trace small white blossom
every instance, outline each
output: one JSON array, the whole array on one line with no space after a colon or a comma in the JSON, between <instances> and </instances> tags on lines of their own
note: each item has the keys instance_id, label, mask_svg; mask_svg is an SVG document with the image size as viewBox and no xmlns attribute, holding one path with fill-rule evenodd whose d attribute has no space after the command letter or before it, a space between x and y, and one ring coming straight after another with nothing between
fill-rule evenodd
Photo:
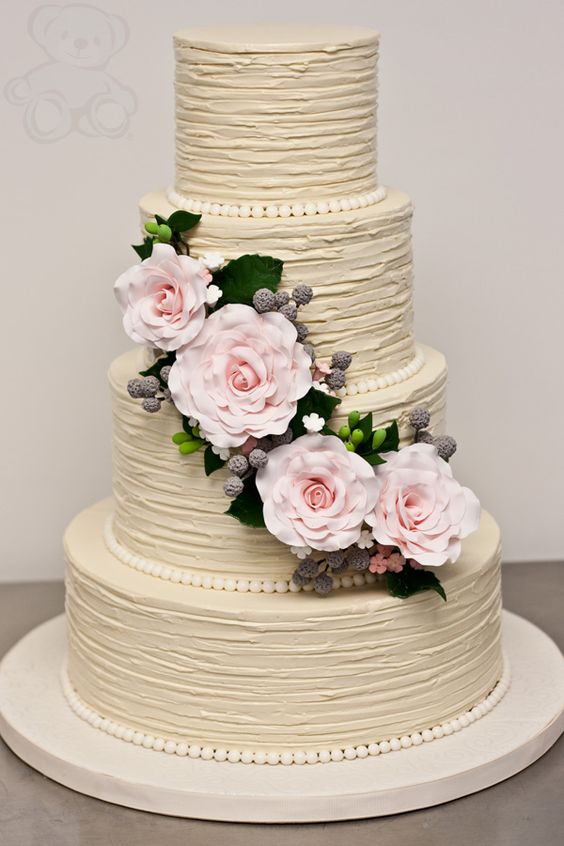
<instances>
[{"instance_id":1,"label":"small white blossom","mask_svg":"<svg viewBox=\"0 0 564 846\"><path fill-rule=\"evenodd\" d=\"M314 381L312 384L313 388L327 394L329 393L329 387L324 382Z\"/></svg>"},{"instance_id":2,"label":"small white blossom","mask_svg":"<svg viewBox=\"0 0 564 846\"><path fill-rule=\"evenodd\" d=\"M368 549L374 546L375 542L373 536L369 530L363 530L358 541L357 542L357 546L361 549Z\"/></svg>"},{"instance_id":3,"label":"small white blossom","mask_svg":"<svg viewBox=\"0 0 564 846\"><path fill-rule=\"evenodd\" d=\"M307 432L312 433L320 432L323 428L325 424L325 420L321 416L316 413L313 413L308 415L304 415L302 419L303 424Z\"/></svg>"},{"instance_id":4,"label":"small white blossom","mask_svg":"<svg viewBox=\"0 0 564 846\"><path fill-rule=\"evenodd\" d=\"M200 259L204 266L208 268L212 272L217 270L225 263L225 258L217 251L214 251L207 253Z\"/></svg>"},{"instance_id":5,"label":"small white blossom","mask_svg":"<svg viewBox=\"0 0 564 846\"><path fill-rule=\"evenodd\" d=\"M194 427L198 425L198 421L194 418L190 416L188 422L191 427Z\"/></svg>"},{"instance_id":6,"label":"small white blossom","mask_svg":"<svg viewBox=\"0 0 564 846\"><path fill-rule=\"evenodd\" d=\"M312 548L308 546L300 547L295 546L291 546L290 549L291 553L297 556L301 560L305 559L312 552Z\"/></svg>"},{"instance_id":7,"label":"small white blossom","mask_svg":"<svg viewBox=\"0 0 564 846\"><path fill-rule=\"evenodd\" d=\"M209 284L207 291L207 304L214 307L222 295L222 291L217 285Z\"/></svg>"},{"instance_id":8,"label":"small white blossom","mask_svg":"<svg viewBox=\"0 0 564 846\"><path fill-rule=\"evenodd\" d=\"M227 461L230 456L230 450L227 448L223 448L213 445L212 446L212 452L217 455L218 455L221 460Z\"/></svg>"}]
</instances>

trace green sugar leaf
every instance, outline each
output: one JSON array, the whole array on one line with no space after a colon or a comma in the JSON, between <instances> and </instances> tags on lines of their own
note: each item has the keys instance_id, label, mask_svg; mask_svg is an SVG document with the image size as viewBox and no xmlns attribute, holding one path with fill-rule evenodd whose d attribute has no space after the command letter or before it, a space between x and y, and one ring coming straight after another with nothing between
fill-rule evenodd
<instances>
[{"instance_id":1,"label":"green sugar leaf","mask_svg":"<svg viewBox=\"0 0 564 846\"><path fill-rule=\"evenodd\" d=\"M392 596L400 598L407 598L416 593L429 590L434 590L444 601L448 600L446 594L442 585L433 572L422 569L414 569L407 563L401 572L397 573L388 572L385 574L387 590Z\"/></svg>"},{"instance_id":2,"label":"green sugar leaf","mask_svg":"<svg viewBox=\"0 0 564 846\"><path fill-rule=\"evenodd\" d=\"M186 232L198 224L201 218L201 215L182 210L176 211L164 222L171 228L173 232L180 233Z\"/></svg>"},{"instance_id":3,"label":"green sugar leaf","mask_svg":"<svg viewBox=\"0 0 564 846\"><path fill-rule=\"evenodd\" d=\"M214 274L214 283L220 287L223 293L219 303L221 307L227 304L241 304L252 305L254 293L262 288L266 288L274 292L276 291L281 279L283 264L281 260L266 256L262 256L255 254L248 254L231 261Z\"/></svg>"},{"instance_id":4,"label":"green sugar leaf","mask_svg":"<svg viewBox=\"0 0 564 846\"><path fill-rule=\"evenodd\" d=\"M244 488L241 494L232 501L230 506L225 513L232 516L244 525L255 528L265 528L263 512L263 504L257 489L254 474L244 482Z\"/></svg>"},{"instance_id":5,"label":"green sugar leaf","mask_svg":"<svg viewBox=\"0 0 564 846\"><path fill-rule=\"evenodd\" d=\"M206 475L209 476L226 465L226 460L220 458L217 454L213 452L212 446L208 445L204 452L204 467Z\"/></svg>"},{"instance_id":6,"label":"green sugar leaf","mask_svg":"<svg viewBox=\"0 0 564 846\"><path fill-rule=\"evenodd\" d=\"M303 416L316 413L327 422L331 417L336 406L340 404L341 400L312 387L307 394L298 401L296 414L290 423L291 428L295 438L305 434L306 430L302 421Z\"/></svg>"},{"instance_id":7,"label":"green sugar leaf","mask_svg":"<svg viewBox=\"0 0 564 846\"><path fill-rule=\"evenodd\" d=\"M143 371L140 371L140 375L145 377L148 376L156 376L159 380L162 388L166 387L166 383L161 378L160 373L162 368L166 366L172 366L176 359L176 352L172 351L158 358L150 367Z\"/></svg>"},{"instance_id":8,"label":"green sugar leaf","mask_svg":"<svg viewBox=\"0 0 564 846\"><path fill-rule=\"evenodd\" d=\"M135 251L141 260L145 260L146 258L150 257L152 253L154 240L151 236L144 237L143 244L136 245L132 245L132 247Z\"/></svg>"},{"instance_id":9,"label":"green sugar leaf","mask_svg":"<svg viewBox=\"0 0 564 846\"><path fill-rule=\"evenodd\" d=\"M379 452L398 451L399 447L399 430L397 420L394 420L392 424L386 428L386 438L378 449Z\"/></svg>"}]
</instances>

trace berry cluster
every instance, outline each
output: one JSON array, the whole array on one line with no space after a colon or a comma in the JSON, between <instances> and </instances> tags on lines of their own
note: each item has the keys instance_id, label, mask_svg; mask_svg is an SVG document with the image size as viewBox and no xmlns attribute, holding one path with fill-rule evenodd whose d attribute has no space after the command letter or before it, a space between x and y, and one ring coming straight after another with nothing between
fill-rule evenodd
<instances>
[{"instance_id":1,"label":"berry cluster","mask_svg":"<svg viewBox=\"0 0 564 846\"><path fill-rule=\"evenodd\" d=\"M243 492L245 480L251 476L255 471L266 466L268 462L268 452L278 446L290 443L294 437L290 428L284 434L268 437L264 437L257 440L253 439L247 445L247 451L232 455L227 463L227 467L231 474L224 484L224 494L233 499L237 497Z\"/></svg>"},{"instance_id":2,"label":"berry cluster","mask_svg":"<svg viewBox=\"0 0 564 846\"><path fill-rule=\"evenodd\" d=\"M286 291L282 290L274 292L267 288L262 288L255 292L253 299L253 306L258 313L266 313L272 311L277 311L293 323L296 329L299 343L304 343L309 333L308 326L298 321L298 310L300 306L306 305L312 300L313 292L310 286L301 283L293 288L291 295ZM308 350L313 356L312 351Z\"/></svg>"},{"instance_id":3,"label":"berry cluster","mask_svg":"<svg viewBox=\"0 0 564 846\"><path fill-rule=\"evenodd\" d=\"M433 436L428 429L431 419L429 411L424 407L416 407L411 412L409 416L409 422L411 426L415 431L415 442L431 444L435 446L440 457L447 461L454 455L457 449L457 444L455 439L449 435L445 435Z\"/></svg>"},{"instance_id":4,"label":"berry cluster","mask_svg":"<svg viewBox=\"0 0 564 846\"><path fill-rule=\"evenodd\" d=\"M171 401L171 396L168 387L162 387L162 383L167 384L171 368L165 365L160 372L160 380L156 376L152 375L131 379L127 385L127 390L130 396L135 399L142 399L141 407L149 413L154 413L160 411L163 401Z\"/></svg>"}]
</instances>

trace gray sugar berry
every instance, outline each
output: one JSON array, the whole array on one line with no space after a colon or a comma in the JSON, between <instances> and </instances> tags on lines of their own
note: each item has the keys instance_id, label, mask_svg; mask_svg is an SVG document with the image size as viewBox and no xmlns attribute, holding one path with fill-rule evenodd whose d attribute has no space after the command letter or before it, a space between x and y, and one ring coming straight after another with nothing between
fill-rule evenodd
<instances>
[{"instance_id":1,"label":"gray sugar berry","mask_svg":"<svg viewBox=\"0 0 564 846\"><path fill-rule=\"evenodd\" d=\"M309 330L307 326L301 323L296 322L295 325L297 332L297 338L299 342L303 342L309 334Z\"/></svg>"},{"instance_id":2,"label":"gray sugar berry","mask_svg":"<svg viewBox=\"0 0 564 846\"><path fill-rule=\"evenodd\" d=\"M159 411L161 407L161 400L153 396L145 398L142 403L142 407L145 411L150 413L154 413Z\"/></svg>"},{"instance_id":3,"label":"gray sugar berry","mask_svg":"<svg viewBox=\"0 0 564 846\"><path fill-rule=\"evenodd\" d=\"M231 498L235 498L241 494L244 488L243 481L237 476L230 476L224 484L224 491L225 495Z\"/></svg>"},{"instance_id":4,"label":"gray sugar berry","mask_svg":"<svg viewBox=\"0 0 564 846\"><path fill-rule=\"evenodd\" d=\"M165 365L167 366L162 367L160 371L160 377L162 381L166 384L168 384L169 377L171 369L172 369L170 365Z\"/></svg>"},{"instance_id":5,"label":"gray sugar berry","mask_svg":"<svg viewBox=\"0 0 564 846\"><path fill-rule=\"evenodd\" d=\"M416 430L415 441L417 443L421 443L432 444L434 443L434 439L431 433L427 430L423 429Z\"/></svg>"},{"instance_id":6,"label":"gray sugar berry","mask_svg":"<svg viewBox=\"0 0 564 846\"><path fill-rule=\"evenodd\" d=\"M455 439L452 436L446 435L435 438L434 443L440 457L447 461L453 456L457 449L457 444Z\"/></svg>"},{"instance_id":7,"label":"gray sugar berry","mask_svg":"<svg viewBox=\"0 0 564 846\"><path fill-rule=\"evenodd\" d=\"M274 294L275 306L278 309L287 304L288 304L290 297L288 292L283 290L279 290Z\"/></svg>"},{"instance_id":8,"label":"gray sugar berry","mask_svg":"<svg viewBox=\"0 0 564 846\"><path fill-rule=\"evenodd\" d=\"M310 357L312 361L312 363L315 362L316 358L315 350L312 344L308 343L304 345L304 349L306 352Z\"/></svg>"},{"instance_id":9,"label":"gray sugar berry","mask_svg":"<svg viewBox=\"0 0 564 846\"><path fill-rule=\"evenodd\" d=\"M311 300L313 296L313 291L311 287L303 283L301 283L294 287L292 292L292 296L295 302L298 306L307 305Z\"/></svg>"},{"instance_id":10,"label":"gray sugar berry","mask_svg":"<svg viewBox=\"0 0 564 846\"><path fill-rule=\"evenodd\" d=\"M307 577L302 575L297 568L292 575L291 579L293 583L300 587L302 587L307 584L311 580Z\"/></svg>"},{"instance_id":11,"label":"gray sugar berry","mask_svg":"<svg viewBox=\"0 0 564 846\"><path fill-rule=\"evenodd\" d=\"M273 443L270 437L265 436L258 439L256 444L256 448L265 452L269 452L273 447Z\"/></svg>"},{"instance_id":12,"label":"gray sugar berry","mask_svg":"<svg viewBox=\"0 0 564 846\"><path fill-rule=\"evenodd\" d=\"M248 459L251 466L257 469L263 468L267 465L268 461L268 457L267 453L263 449L255 448L250 453Z\"/></svg>"},{"instance_id":13,"label":"gray sugar berry","mask_svg":"<svg viewBox=\"0 0 564 846\"><path fill-rule=\"evenodd\" d=\"M426 429L429 425L431 418L430 414L427 408L420 406L412 409L409 415L409 423L415 430Z\"/></svg>"},{"instance_id":14,"label":"gray sugar berry","mask_svg":"<svg viewBox=\"0 0 564 846\"><path fill-rule=\"evenodd\" d=\"M129 394L132 398L137 399L141 398L145 396L143 385L143 380L139 378L130 379L127 385L127 390Z\"/></svg>"},{"instance_id":15,"label":"gray sugar berry","mask_svg":"<svg viewBox=\"0 0 564 846\"><path fill-rule=\"evenodd\" d=\"M272 436L272 443L273 447L277 447L282 445L286 445L292 442L293 438L293 432L289 427L284 434Z\"/></svg>"},{"instance_id":16,"label":"gray sugar berry","mask_svg":"<svg viewBox=\"0 0 564 846\"><path fill-rule=\"evenodd\" d=\"M301 575L309 579L314 577L317 575L319 567L318 563L312 558L306 558L301 561L297 568L297 572Z\"/></svg>"},{"instance_id":17,"label":"gray sugar berry","mask_svg":"<svg viewBox=\"0 0 564 846\"><path fill-rule=\"evenodd\" d=\"M345 564L345 554L343 550L335 550L337 551L326 552L326 560L327 564L330 568L334 570L342 567L343 564Z\"/></svg>"},{"instance_id":18,"label":"gray sugar berry","mask_svg":"<svg viewBox=\"0 0 564 846\"><path fill-rule=\"evenodd\" d=\"M336 351L332 356L330 366L334 369L338 369L343 371L347 370L350 365L352 361L352 354L348 352L344 351Z\"/></svg>"},{"instance_id":19,"label":"gray sugar berry","mask_svg":"<svg viewBox=\"0 0 564 846\"><path fill-rule=\"evenodd\" d=\"M295 321L297 318L297 308L295 304L290 302L283 306L279 309L279 313L291 321Z\"/></svg>"},{"instance_id":20,"label":"gray sugar berry","mask_svg":"<svg viewBox=\"0 0 564 846\"><path fill-rule=\"evenodd\" d=\"M331 592L333 588L333 580L331 576L326 572L322 572L315 578L314 583L314 589L317 593L321 595L325 595Z\"/></svg>"},{"instance_id":21,"label":"gray sugar berry","mask_svg":"<svg viewBox=\"0 0 564 846\"><path fill-rule=\"evenodd\" d=\"M333 369L326 375L325 380L326 384L333 390L337 390L345 386L346 382L346 375L344 371L340 369Z\"/></svg>"},{"instance_id":22,"label":"gray sugar berry","mask_svg":"<svg viewBox=\"0 0 564 846\"><path fill-rule=\"evenodd\" d=\"M274 310L276 307L276 301L275 294L267 288L258 289L253 296L253 306L258 313L265 313Z\"/></svg>"},{"instance_id":23,"label":"gray sugar berry","mask_svg":"<svg viewBox=\"0 0 564 846\"><path fill-rule=\"evenodd\" d=\"M151 375L143 378L142 383L143 396L148 397L154 397L160 389L160 382L156 376Z\"/></svg>"},{"instance_id":24,"label":"gray sugar berry","mask_svg":"<svg viewBox=\"0 0 564 846\"><path fill-rule=\"evenodd\" d=\"M238 454L232 456L229 460L227 465L230 472L236 476L241 477L245 475L250 467L247 459L243 454Z\"/></svg>"},{"instance_id":25,"label":"gray sugar berry","mask_svg":"<svg viewBox=\"0 0 564 846\"><path fill-rule=\"evenodd\" d=\"M368 568L370 561L370 555L368 549L361 549L357 547L352 547L347 554L346 558L349 568L358 571L363 571Z\"/></svg>"}]
</instances>

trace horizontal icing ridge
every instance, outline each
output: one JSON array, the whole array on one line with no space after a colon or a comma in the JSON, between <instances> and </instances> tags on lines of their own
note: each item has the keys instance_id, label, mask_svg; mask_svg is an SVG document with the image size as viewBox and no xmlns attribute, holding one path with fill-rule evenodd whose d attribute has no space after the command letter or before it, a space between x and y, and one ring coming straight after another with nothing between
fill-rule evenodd
<instances>
[{"instance_id":1,"label":"horizontal icing ridge","mask_svg":"<svg viewBox=\"0 0 564 846\"><path fill-rule=\"evenodd\" d=\"M215 216L249 218L278 218L312 216L318 214L338 213L368 207L382 201L386 196L386 189L383 185L373 192L359 196L336 198L328 200L304 200L295 203L291 202L280 205L267 204L259 202L254 202L241 205L231 204L218 200L207 201L184 197L173 188L169 188L166 193L171 203L179 208L195 213L208 214Z\"/></svg>"},{"instance_id":2,"label":"horizontal icing ridge","mask_svg":"<svg viewBox=\"0 0 564 846\"><path fill-rule=\"evenodd\" d=\"M300 587L290 579L274 581L270 580L241 578L236 575L226 578L218 574L202 575L151 561L143 557L130 552L116 540L112 527L113 516L107 520L104 529L104 540L109 551L121 562L140 572L176 584L207 589L270 594L305 591L310 592L314 590L312 582ZM371 572L359 573L332 576L334 588L345 588L358 587L368 584L375 584L379 578Z\"/></svg>"},{"instance_id":3,"label":"horizontal icing ridge","mask_svg":"<svg viewBox=\"0 0 564 846\"><path fill-rule=\"evenodd\" d=\"M101 533L110 508L103 503L80 514L66 532L69 675L75 690L88 707L110 720L159 737L231 749L280 750L346 748L408 734L452 720L489 694L501 676L499 531L491 517L484 513L479 531L465 540L458 563L441 567L440 578L449 600L445 603L433 592L418 594L407 600L394 599L378 584L351 591L339 590L325 597L302 592L282 596L184 588L120 565L106 548Z\"/></svg>"},{"instance_id":4,"label":"horizontal icing ridge","mask_svg":"<svg viewBox=\"0 0 564 846\"><path fill-rule=\"evenodd\" d=\"M335 30L330 42L305 44L299 52L280 44L247 41L209 44L186 32L175 37L176 67L176 189L181 195L202 201L221 196L224 203L242 205L260 197L266 206L308 202L313 195L329 199L370 194L377 188L376 165L376 126L378 34L341 40ZM273 42L278 39L273 26Z\"/></svg>"},{"instance_id":5,"label":"horizontal icing ridge","mask_svg":"<svg viewBox=\"0 0 564 846\"><path fill-rule=\"evenodd\" d=\"M294 556L265 530L247 528L225 513L228 504L221 485L227 471L219 471L210 478L205 475L201 453L181 457L170 439L179 428L178 412L166 403L158 414L148 415L130 398L126 389L127 381L143 367L138 350L116 359L110 370L114 427L113 450L115 513L113 531L117 542L131 554L203 577L212 575L221 578L280 582L288 581L296 565ZM355 408L362 412L373 410L380 425L386 425L398 418L403 441L413 436L407 418L412 406L424 404L428 406L432 416L434 432L440 433L444 426L446 370L443 356L425 347L425 364L416 374L403 381L373 392L344 398L334 417L336 426Z\"/></svg>"},{"instance_id":6,"label":"horizontal icing ridge","mask_svg":"<svg viewBox=\"0 0 564 846\"><path fill-rule=\"evenodd\" d=\"M311 329L309 339L315 347L318 360L329 359L335 350L344 349L354 354L347 381L354 383L396 371L410 363L414 357L411 223L412 207L408 196L394 189L388 189L386 198L376 205L338 214L270 219L266 217L245 219L207 214L189 234L190 254L198 257L215 250L230 260L249 252L275 256L284 262L282 287L290 291L295 284L302 282L312 287L314 296L299 318ZM157 213L167 218L176 209L162 193L143 197L141 204L144 221Z\"/></svg>"},{"instance_id":7,"label":"horizontal icing ridge","mask_svg":"<svg viewBox=\"0 0 564 846\"><path fill-rule=\"evenodd\" d=\"M85 705L71 685L66 668L62 671L61 682L64 695L72 711L80 718L95 728L125 742L145 748L194 759L211 760L222 762L265 765L297 765L338 762L371 757L420 745L455 734L488 714L503 698L510 686L510 672L508 660L504 656L504 669L501 679L485 698L470 709L451 720L424 730L378 742L370 741L360 745L343 747L330 744L323 750L301 749L278 751L259 751L252 749L229 749L212 745L203 746L193 743L188 739L177 741L142 732L108 719Z\"/></svg>"}]
</instances>

